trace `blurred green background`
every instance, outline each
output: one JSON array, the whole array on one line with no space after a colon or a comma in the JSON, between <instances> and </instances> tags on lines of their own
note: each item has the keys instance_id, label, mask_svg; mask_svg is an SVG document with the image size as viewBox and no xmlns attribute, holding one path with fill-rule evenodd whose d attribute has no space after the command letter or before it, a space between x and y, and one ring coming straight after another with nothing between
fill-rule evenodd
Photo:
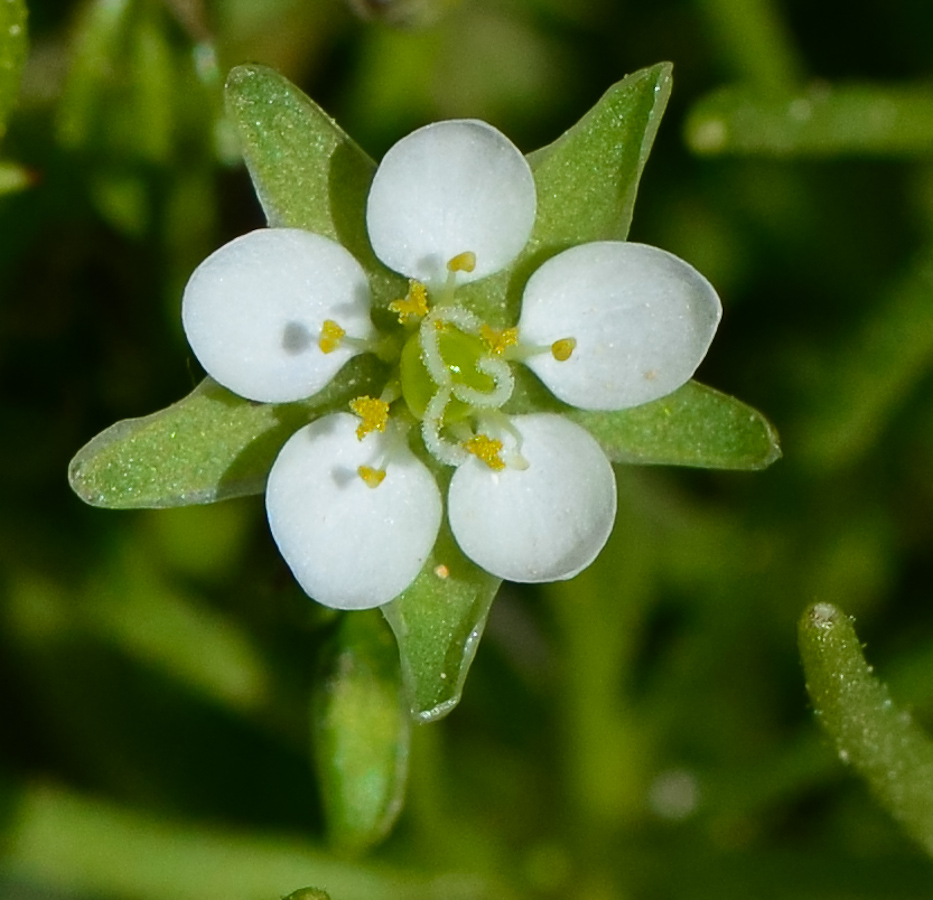
<instances>
[{"instance_id":1,"label":"blurred green background","mask_svg":"<svg viewBox=\"0 0 933 900\"><path fill-rule=\"evenodd\" d=\"M333 900L521 898L600 900L924 898L933 895L933 865L875 803L813 720L796 647L796 619L813 600L833 602L855 616L869 659L917 721L933 729L933 21L933 6L920 0L854 5L836 0L500 0L345 2L337 0L31 0L29 57L0 151L0 714L0 896L25 899L275 898L307 884L328 888ZM180 292L193 267L220 243L264 223L222 112L222 80L231 65L260 61L299 83L374 159L414 126L442 117L484 117L528 152L558 137L622 75L664 59L674 62L674 94L641 187L631 238L664 247L693 263L719 288L725 321L698 378L765 411L782 435L785 459L760 474L619 468L620 512L611 544L592 568L568 584L501 590L459 707L441 723L414 729L407 803L390 837L358 858L327 847L309 731L309 697L334 621L295 586L267 533L261 497L172 511L112 512L87 508L68 489L65 470L76 449L113 421L157 410L186 394L201 377L179 327Z\"/></svg>"}]
</instances>

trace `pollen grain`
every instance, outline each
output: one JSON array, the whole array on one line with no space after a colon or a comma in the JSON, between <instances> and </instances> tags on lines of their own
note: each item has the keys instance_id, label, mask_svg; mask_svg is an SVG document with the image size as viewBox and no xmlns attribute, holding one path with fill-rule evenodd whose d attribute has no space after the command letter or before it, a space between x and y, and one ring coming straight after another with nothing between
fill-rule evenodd
<instances>
[{"instance_id":1,"label":"pollen grain","mask_svg":"<svg viewBox=\"0 0 933 900\"><path fill-rule=\"evenodd\" d=\"M428 313L427 296L427 287L419 281L412 279L409 283L409 289L405 298L392 301L389 305L389 310L397 314L400 323L405 324L411 319L424 317Z\"/></svg>"},{"instance_id":2,"label":"pollen grain","mask_svg":"<svg viewBox=\"0 0 933 900\"><path fill-rule=\"evenodd\" d=\"M320 349L324 354L328 354L334 351L340 347L342 338L346 335L346 331L334 320L328 319L322 323L318 344Z\"/></svg>"},{"instance_id":3,"label":"pollen grain","mask_svg":"<svg viewBox=\"0 0 933 900\"><path fill-rule=\"evenodd\" d=\"M491 469L495 471L503 471L507 466L500 455L503 447L502 441L483 434L478 434L464 442L465 449L482 461Z\"/></svg>"},{"instance_id":4,"label":"pollen grain","mask_svg":"<svg viewBox=\"0 0 933 900\"><path fill-rule=\"evenodd\" d=\"M368 487L372 489L376 488L382 483L386 476L385 470L377 469L367 466L358 466L358 472L359 476Z\"/></svg>"},{"instance_id":5,"label":"pollen grain","mask_svg":"<svg viewBox=\"0 0 933 900\"><path fill-rule=\"evenodd\" d=\"M362 420L356 430L357 439L361 440L368 434L374 431L385 432L389 413L389 404L383 400L364 395L353 400L349 403L351 411Z\"/></svg>"}]
</instances>

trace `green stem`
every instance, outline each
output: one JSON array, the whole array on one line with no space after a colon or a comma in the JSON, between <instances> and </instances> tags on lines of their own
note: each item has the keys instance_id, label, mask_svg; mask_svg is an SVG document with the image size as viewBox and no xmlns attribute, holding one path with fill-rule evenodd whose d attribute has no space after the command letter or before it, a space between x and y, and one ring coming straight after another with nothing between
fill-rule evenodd
<instances>
[{"instance_id":1,"label":"green stem","mask_svg":"<svg viewBox=\"0 0 933 900\"><path fill-rule=\"evenodd\" d=\"M819 720L834 740L841 760L855 768L866 780L879 801L916 841L933 855L933 742L912 720L910 714L894 705L885 686L871 674L873 670L866 663L851 619L830 603L816 603L805 612L799 623L799 643L807 680L807 688Z\"/></svg>"}]
</instances>

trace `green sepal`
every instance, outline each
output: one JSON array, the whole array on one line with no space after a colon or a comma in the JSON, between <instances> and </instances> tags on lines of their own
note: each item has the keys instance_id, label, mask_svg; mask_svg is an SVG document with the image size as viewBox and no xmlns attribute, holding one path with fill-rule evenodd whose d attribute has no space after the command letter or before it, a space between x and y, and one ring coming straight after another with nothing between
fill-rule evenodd
<instances>
[{"instance_id":1,"label":"green sepal","mask_svg":"<svg viewBox=\"0 0 933 900\"><path fill-rule=\"evenodd\" d=\"M360 853L386 836L401 809L405 790L412 723L405 704L399 676L398 653L393 636L378 610L366 610L343 616L312 696L312 743L325 814L328 836L333 846L345 852Z\"/></svg>"},{"instance_id":2,"label":"green sepal","mask_svg":"<svg viewBox=\"0 0 933 900\"><path fill-rule=\"evenodd\" d=\"M841 84L796 91L766 91L750 85L736 85L722 88L700 99L688 115L685 131L687 143L696 153L754 155L779 157L859 155L905 157L927 157L933 154L933 89L924 84L885 85L863 84Z\"/></svg>"},{"instance_id":3,"label":"green sepal","mask_svg":"<svg viewBox=\"0 0 933 900\"><path fill-rule=\"evenodd\" d=\"M288 80L271 69L256 64L232 68L226 83L227 114L234 123L250 175L270 226L301 228L331 238L346 247L366 270L375 304L384 305L407 292L407 280L385 268L375 257L368 238L365 220L366 200L376 165L318 105Z\"/></svg>"},{"instance_id":4,"label":"green sepal","mask_svg":"<svg viewBox=\"0 0 933 900\"><path fill-rule=\"evenodd\" d=\"M5 0L0 6L0 138L5 133L7 119L17 97L22 69L26 59L28 43L26 23L27 19L26 4L21 0Z\"/></svg>"},{"instance_id":5,"label":"green sepal","mask_svg":"<svg viewBox=\"0 0 933 900\"><path fill-rule=\"evenodd\" d=\"M595 412L567 408L565 415L588 429L600 443L609 458L616 463L674 465L715 469L756 470L766 468L781 457L781 452L777 433L769 421L758 411L736 399L692 380L670 395L638 407L614 412Z\"/></svg>"},{"instance_id":6,"label":"green sepal","mask_svg":"<svg viewBox=\"0 0 933 900\"><path fill-rule=\"evenodd\" d=\"M285 404L262 404L242 399L207 377L191 394L169 407L148 416L120 421L94 438L77 453L68 468L72 489L88 504L111 508L159 508L203 503L263 492L268 472L281 446L297 429L325 413L344 408L351 398L380 388L385 378L384 368L369 354L352 359L326 388L308 401Z\"/></svg>"},{"instance_id":7,"label":"green sepal","mask_svg":"<svg viewBox=\"0 0 933 900\"><path fill-rule=\"evenodd\" d=\"M402 675L412 716L420 722L434 721L449 713L459 702L465 680L483 632L488 613L501 581L478 567L463 555L453 538L445 520L431 555L416 580L397 598L381 608L394 633L400 652Z\"/></svg>"},{"instance_id":8,"label":"green sepal","mask_svg":"<svg viewBox=\"0 0 933 900\"><path fill-rule=\"evenodd\" d=\"M929 853L933 854L933 740L915 723L910 714L893 702L885 685L874 676L863 655L862 647L850 618L831 603L812 604L804 613L799 622L799 645L806 676L806 685L819 722L834 741L841 761L852 766L868 783L880 803Z\"/></svg>"},{"instance_id":9,"label":"green sepal","mask_svg":"<svg viewBox=\"0 0 933 900\"><path fill-rule=\"evenodd\" d=\"M518 258L506 271L460 289L458 296L480 316L499 326L515 324L520 311L522 289L530 276L545 260L565 249L581 243L600 240L624 240L628 234L639 182L664 112L672 87L672 65L663 62L628 76L610 88L590 111L555 141L527 156L536 181L537 211L532 237Z\"/></svg>"}]
</instances>

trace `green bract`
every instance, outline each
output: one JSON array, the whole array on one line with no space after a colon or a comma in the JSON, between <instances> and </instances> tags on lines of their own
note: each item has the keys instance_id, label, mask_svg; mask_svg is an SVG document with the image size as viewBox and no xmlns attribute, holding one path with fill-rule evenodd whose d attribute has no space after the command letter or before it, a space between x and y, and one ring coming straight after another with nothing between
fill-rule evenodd
<instances>
[{"instance_id":1,"label":"green bract","mask_svg":"<svg viewBox=\"0 0 933 900\"><path fill-rule=\"evenodd\" d=\"M385 380L384 368L369 355L350 362L321 394L299 403L263 404L241 399L207 380L187 398L160 413L115 425L89 443L72 462L70 476L75 491L90 504L124 508L206 502L262 490L266 476L284 441L301 425L346 406L348 399L378 388ZM555 254L582 243L626 238L638 183L671 88L670 66L663 64L638 72L614 86L580 122L551 145L529 155L539 202L532 237L517 258L503 271L459 288L458 298L485 321L502 328L516 323L523 289L530 275ZM350 251L366 272L372 294L372 318L377 325L392 325L387 305L406 294L406 280L386 269L375 257L365 230L365 204L375 164L311 101L277 73L257 66L235 68L227 82L227 109L240 136L246 161L270 225L305 229L336 240ZM736 400L692 382L660 400L618 412L570 410L551 396L531 374L523 374L504 410L508 414L560 410L588 428L613 461L744 469L763 468L780 456L775 434L763 416ZM448 712L457 702L499 581L466 558L443 524L434 552L415 581L383 610L401 649L401 670L413 716L426 721Z\"/></svg>"}]
</instances>

